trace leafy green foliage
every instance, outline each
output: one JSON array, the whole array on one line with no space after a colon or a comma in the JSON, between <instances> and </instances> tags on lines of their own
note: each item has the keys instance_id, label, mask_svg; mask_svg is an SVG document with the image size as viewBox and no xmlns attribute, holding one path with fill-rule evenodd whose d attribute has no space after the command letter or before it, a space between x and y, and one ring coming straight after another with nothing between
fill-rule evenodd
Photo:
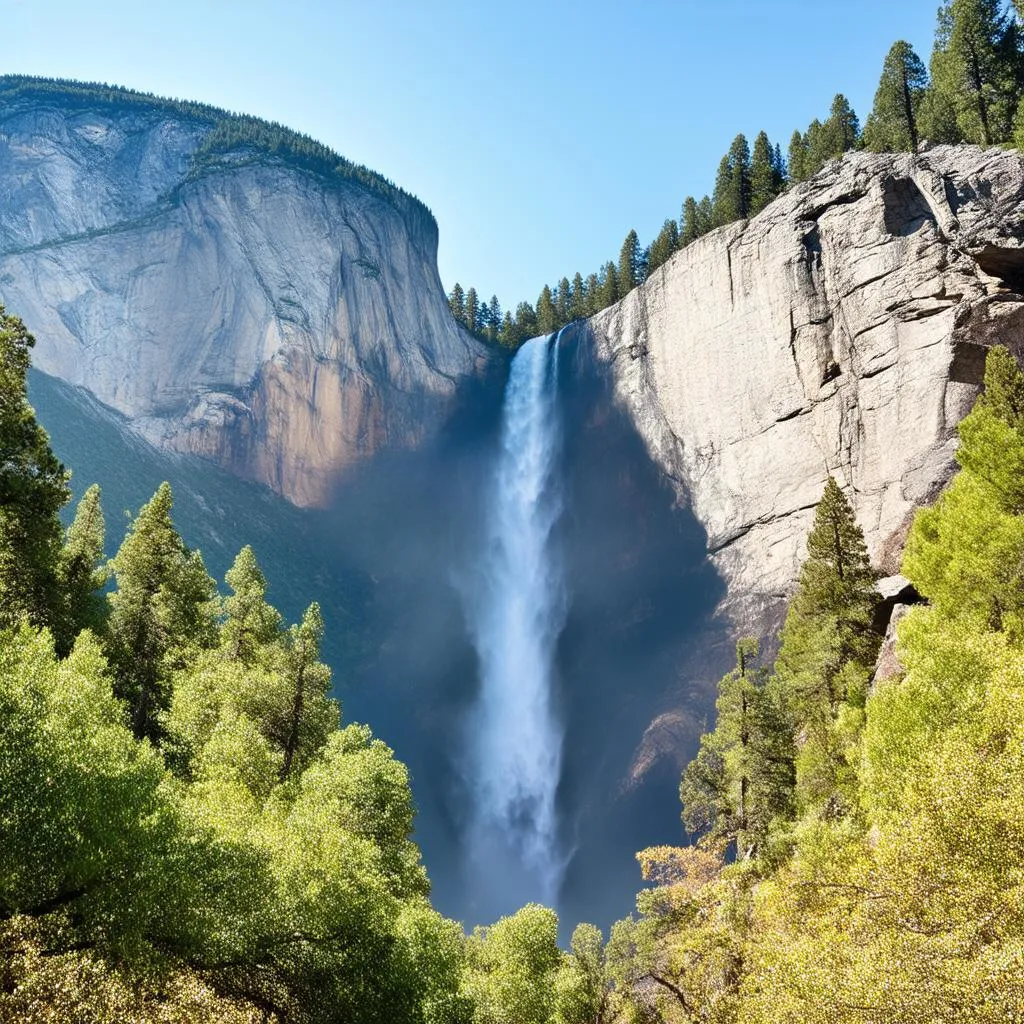
<instances>
[{"instance_id":1,"label":"leafy green foliage","mask_svg":"<svg viewBox=\"0 0 1024 1024\"><path fill-rule=\"evenodd\" d=\"M38 625L58 625L62 610L57 577L62 531L58 513L70 498L68 474L50 449L48 437L37 421L27 398L27 373L34 340L18 317L8 314L0 304L0 627L16 625L24 615Z\"/></svg>"}]
</instances>

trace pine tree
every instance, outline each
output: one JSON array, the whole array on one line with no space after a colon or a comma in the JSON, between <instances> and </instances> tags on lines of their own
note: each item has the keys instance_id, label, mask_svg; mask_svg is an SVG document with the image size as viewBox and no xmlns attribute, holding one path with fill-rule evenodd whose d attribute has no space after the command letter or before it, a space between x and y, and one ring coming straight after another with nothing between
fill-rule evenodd
<instances>
[{"instance_id":1,"label":"pine tree","mask_svg":"<svg viewBox=\"0 0 1024 1024\"><path fill-rule=\"evenodd\" d=\"M466 322L466 314L465 295L461 285L457 282L448 297L448 302L453 316L457 322L464 325Z\"/></svg>"},{"instance_id":2,"label":"pine tree","mask_svg":"<svg viewBox=\"0 0 1024 1024\"><path fill-rule=\"evenodd\" d=\"M262 651L278 639L281 631L281 615L265 601L267 583L251 547L247 544L239 553L225 577L232 594L223 600L224 621L220 631L220 645L227 658L251 665L257 662Z\"/></svg>"},{"instance_id":3,"label":"pine tree","mask_svg":"<svg viewBox=\"0 0 1024 1024\"><path fill-rule=\"evenodd\" d=\"M7 313L0 304L0 628L16 625L23 616L39 626L58 624L62 602L57 585L57 571L63 531L58 514L69 499L68 474L50 448L48 436L36 420L27 395L29 353L35 342L20 319Z\"/></svg>"},{"instance_id":4,"label":"pine tree","mask_svg":"<svg viewBox=\"0 0 1024 1024\"><path fill-rule=\"evenodd\" d=\"M597 311L607 308L617 302L622 295L619 285L618 272L615 263L608 261L602 270L602 275L599 290Z\"/></svg>"},{"instance_id":5,"label":"pine tree","mask_svg":"<svg viewBox=\"0 0 1024 1024\"><path fill-rule=\"evenodd\" d=\"M680 248L689 245L703 234L697 201L690 195L684 201L681 216L681 224L679 240Z\"/></svg>"},{"instance_id":6,"label":"pine tree","mask_svg":"<svg viewBox=\"0 0 1024 1024\"><path fill-rule=\"evenodd\" d=\"M290 627L287 639L286 672L292 697L286 706L280 732L284 756L280 776L282 780L288 777L296 765L296 757L303 748L305 736L311 725L318 726L313 730L318 733L322 714L314 713L314 709L326 709L328 716L335 713L328 696L331 677L330 669L319 661L324 629L323 619L318 603L312 603L306 611L300 624Z\"/></svg>"},{"instance_id":7,"label":"pine tree","mask_svg":"<svg viewBox=\"0 0 1024 1024\"><path fill-rule=\"evenodd\" d=\"M623 297L641 282L641 255L638 235L635 230L630 230L621 246L618 267L618 295Z\"/></svg>"},{"instance_id":8,"label":"pine tree","mask_svg":"<svg viewBox=\"0 0 1024 1024\"><path fill-rule=\"evenodd\" d=\"M860 127L858 118L846 97L840 93L834 97L829 117L822 127L823 133L822 163L840 156L858 146L860 139Z\"/></svg>"},{"instance_id":9,"label":"pine tree","mask_svg":"<svg viewBox=\"0 0 1024 1024\"><path fill-rule=\"evenodd\" d=\"M900 40L893 45L886 56L879 84L875 94L873 108L864 128L865 147L875 152L916 151L919 142L918 119L928 84L928 76L924 65L909 43Z\"/></svg>"},{"instance_id":10,"label":"pine tree","mask_svg":"<svg viewBox=\"0 0 1024 1024\"><path fill-rule=\"evenodd\" d=\"M503 323L503 316L500 304L497 295L492 295L490 302L490 321L488 333L489 337L493 341L497 340Z\"/></svg>"},{"instance_id":11,"label":"pine tree","mask_svg":"<svg viewBox=\"0 0 1024 1024\"><path fill-rule=\"evenodd\" d=\"M582 319L588 315L588 298L585 285L581 274L578 271L574 276L572 287L570 310L570 320Z\"/></svg>"},{"instance_id":12,"label":"pine tree","mask_svg":"<svg viewBox=\"0 0 1024 1024\"><path fill-rule=\"evenodd\" d=\"M809 171L810 156L808 142L806 135L798 131L794 131L790 141L788 152L788 164L790 181L796 183L804 181L810 176Z\"/></svg>"},{"instance_id":13,"label":"pine tree","mask_svg":"<svg viewBox=\"0 0 1024 1024\"><path fill-rule=\"evenodd\" d=\"M713 847L734 845L737 857L750 856L767 839L773 826L792 817L795 775L792 727L782 708L777 687L771 682L767 670L758 664L758 641L747 637L737 644L736 668L720 681L715 730L702 737L699 753L685 771L680 789L684 824L690 833L703 833L703 841Z\"/></svg>"},{"instance_id":14,"label":"pine tree","mask_svg":"<svg viewBox=\"0 0 1024 1024\"><path fill-rule=\"evenodd\" d=\"M741 134L735 138L729 151L720 163L712 199L713 215L713 226L719 227L747 217L750 211L751 193L751 172L749 148L746 138Z\"/></svg>"},{"instance_id":15,"label":"pine tree","mask_svg":"<svg viewBox=\"0 0 1024 1024\"><path fill-rule=\"evenodd\" d=\"M557 321L559 328L566 325L572 318L571 312L572 298L570 284L567 278L563 277L559 282L557 290L556 311Z\"/></svg>"},{"instance_id":16,"label":"pine tree","mask_svg":"<svg viewBox=\"0 0 1024 1024\"><path fill-rule=\"evenodd\" d=\"M171 515L173 495L166 481L138 514L112 563L117 589L112 595L107 650L115 676L115 692L129 704L133 734L138 738L159 738L159 715L169 706L168 677L189 651L212 646L216 639L213 603L215 588L197 552L190 552L173 526Z\"/></svg>"},{"instance_id":17,"label":"pine tree","mask_svg":"<svg viewBox=\"0 0 1024 1024\"><path fill-rule=\"evenodd\" d=\"M586 279L584 291L586 298L586 316L592 316L602 309L601 302L601 282L598 274L592 272Z\"/></svg>"},{"instance_id":18,"label":"pine tree","mask_svg":"<svg viewBox=\"0 0 1024 1024\"><path fill-rule=\"evenodd\" d=\"M932 88L935 98L929 109L929 119L947 134L951 129L942 123L944 111L952 111L957 129L965 141L987 146L1010 139L1020 88L1020 58L1017 28L1013 19L1004 14L1001 0L948 0L940 9L936 40L931 61Z\"/></svg>"},{"instance_id":19,"label":"pine tree","mask_svg":"<svg viewBox=\"0 0 1024 1024\"><path fill-rule=\"evenodd\" d=\"M479 326L478 319L479 321L480 306L477 292L474 287L470 287L465 296L465 318L464 322L467 329L474 333L478 332Z\"/></svg>"},{"instance_id":20,"label":"pine tree","mask_svg":"<svg viewBox=\"0 0 1024 1024\"><path fill-rule=\"evenodd\" d=\"M69 653L75 638L84 629L89 629L98 635L104 632L109 605L102 592L107 580L107 569L104 557L105 523L101 505L100 487L92 484L79 502L74 519L67 531L59 559L58 574L64 607L61 627L55 631L58 654L63 657Z\"/></svg>"},{"instance_id":21,"label":"pine tree","mask_svg":"<svg viewBox=\"0 0 1024 1024\"><path fill-rule=\"evenodd\" d=\"M679 234L678 227L674 219L666 219L660 232L651 245L649 250L647 271L648 275L652 273L667 261L679 246Z\"/></svg>"},{"instance_id":22,"label":"pine tree","mask_svg":"<svg viewBox=\"0 0 1024 1024\"><path fill-rule=\"evenodd\" d=\"M871 627L878 598L874 588L876 575L869 562L864 538L850 505L833 478L829 478L807 542L808 553L781 635L776 674L787 704L804 742L797 757L797 794L803 807L830 805L835 811L851 799L844 789L854 771L844 760L848 730L860 728L867 689L881 639Z\"/></svg>"},{"instance_id":23,"label":"pine tree","mask_svg":"<svg viewBox=\"0 0 1024 1024\"><path fill-rule=\"evenodd\" d=\"M558 321L557 312L550 287L545 284L538 298L536 309L536 327L538 332L543 335L551 334L558 329Z\"/></svg>"},{"instance_id":24,"label":"pine tree","mask_svg":"<svg viewBox=\"0 0 1024 1024\"><path fill-rule=\"evenodd\" d=\"M750 214L755 215L760 212L777 196L781 193L783 186L782 171L780 165L781 159L771 145L766 133L762 130L756 138L751 161L750 179L751 185Z\"/></svg>"}]
</instances>

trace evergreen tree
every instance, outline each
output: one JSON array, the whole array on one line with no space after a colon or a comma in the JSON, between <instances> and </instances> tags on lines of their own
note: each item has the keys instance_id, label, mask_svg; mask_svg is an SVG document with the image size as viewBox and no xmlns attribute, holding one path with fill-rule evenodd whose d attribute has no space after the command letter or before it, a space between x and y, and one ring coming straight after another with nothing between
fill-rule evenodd
<instances>
[{"instance_id":1,"label":"evergreen tree","mask_svg":"<svg viewBox=\"0 0 1024 1024\"><path fill-rule=\"evenodd\" d=\"M919 142L918 121L920 110L928 85L928 76L924 65L909 43L900 40L893 45L886 56L879 84L875 94L873 108L864 128L865 147L875 152L916 151Z\"/></svg>"},{"instance_id":2,"label":"evergreen tree","mask_svg":"<svg viewBox=\"0 0 1024 1024\"><path fill-rule=\"evenodd\" d=\"M618 272L615 264L609 261L602 269L602 275L598 292L598 300L596 312L609 307L619 300L622 295L619 285Z\"/></svg>"},{"instance_id":3,"label":"evergreen tree","mask_svg":"<svg viewBox=\"0 0 1024 1024\"><path fill-rule=\"evenodd\" d=\"M543 335L551 334L558 329L558 316L551 290L549 286L545 284L538 298L536 309L536 330Z\"/></svg>"},{"instance_id":4,"label":"evergreen tree","mask_svg":"<svg viewBox=\"0 0 1024 1024\"><path fill-rule=\"evenodd\" d=\"M588 315L588 298L585 285L581 274L577 272L574 277L572 285L570 309L570 320L582 319Z\"/></svg>"},{"instance_id":5,"label":"evergreen tree","mask_svg":"<svg viewBox=\"0 0 1024 1024\"><path fill-rule=\"evenodd\" d=\"M458 323L462 324L466 324L466 314L465 295L461 285L457 282L448 297L448 302L453 316Z\"/></svg>"},{"instance_id":6,"label":"evergreen tree","mask_svg":"<svg viewBox=\"0 0 1024 1024\"><path fill-rule=\"evenodd\" d=\"M497 295L492 295L490 302L490 320L488 330L488 336L492 341L497 340L503 321L503 317L501 308Z\"/></svg>"},{"instance_id":7,"label":"evergreen tree","mask_svg":"<svg viewBox=\"0 0 1024 1024\"><path fill-rule=\"evenodd\" d=\"M92 484L79 502L73 522L66 532L64 545L59 558L58 575L63 600L64 612L60 628L56 630L58 655L68 655L78 633L87 628L100 635L105 627L109 606L102 592L107 580L107 569L104 557L105 523L100 500L100 487Z\"/></svg>"},{"instance_id":8,"label":"evergreen tree","mask_svg":"<svg viewBox=\"0 0 1024 1024\"><path fill-rule=\"evenodd\" d=\"M0 628L13 626L25 615L36 625L57 625L62 611L57 577L62 531L58 513L70 498L67 473L50 448L48 436L36 420L27 396L29 353L35 342L20 319L7 313L0 304Z\"/></svg>"},{"instance_id":9,"label":"evergreen tree","mask_svg":"<svg viewBox=\"0 0 1024 1024\"><path fill-rule=\"evenodd\" d=\"M247 544L239 553L225 578L232 592L223 602L224 620L220 633L221 648L228 659L251 665L257 662L262 651L278 639L281 631L281 618L279 613L265 601L266 581L251 547Z\"/></svg>"},{"instance_id":10,"label":"evergreen tree","mask_svg":"<svg viewBox=\"0 0 1024 1024\"><path fill-rule=\"evenodd\" d=\"M514 339L515 328L511 312L506 311L503 316L498 340L504 347L513 348L517 345Z\"/></svg>"},{"instance_id":11,"label":"evergreen tree","mask_svg":"<svg viewBox=\"0 0 1024 1024\"><path fill-rule=\"evenodd\" d=\"M806 180L809 176L809 147L806 135L796 130L793 134L790 141L788 152L789 181L796 183Z\"/></svg>"},{"instance_id":12,"label":"evergreen tree","mask_svg":"<svg viewBox=\"0 0 1024 1024\"><path fill-rule=\"evenodd\" d=\"M601 302L601 282L598 274L591 273L586 280L584 292L586 297L586 316L592 316L602 309Z\"/></svg>"},{"instance_id":13,"label":"evergreen tree","mask_svg":"<svg viewBox=\"0 0 1024 1024\"><path fill-rule=\"evenodd\" d=\"M704 833L702 841L714 847L734 846L738 857L750 857L767 838L772 827L779 821L787 821L793 813L794 749L791 724L783 711L779 689L769 678L767 670L758 665L758 641L746 637L738 643L736 668L720 681L715 729L702 737L699 752L684 773L680 789L684 824L690 833Z\"/></svg>"},{"instance_id":14,"label":"evergreen tree","mask_svg":"<svg viewBox=\"0 0 1024 1024\"><path fill-rule=\"evenodd\" d=\"M618 295L624 297L635 287L642 282L641 271L642 255L636 230L630 230L621 246L618 267Z\"/></svg>"},{"instance_id":15,"label":"evergreen tree","mask_svg":"<svg viewBox=\"0 0 1024 1024\"><path fill-rule=\"evenodd\" d=\"M571 312L572 300L572 296L568 279L564 276L559 282L557 290L556 311L557 322L559 327L566 325L572 318Z\"/></svg>"},{"instance_id":16,"label":"evergreen tree","mask_svg":"<svg viewBox=\"0 0 1024 1024\"><path fill-rule=\"evenodd\" d=\"M664 264L679 247L679 233L677 224L674 219L666 219L660 232L649 248L647 271L648 275Z\"/></svg>"},{"instance_id":17,"label":"evergreen tree","mask_svg":"<svg viewBox=\"0 0 1024 1024\"><path fill-rule=\"evenodd\" d=\"M766 133L762 130L756 138L751 160L750 181L750 214L755 215L763 210L782 191L784 183L781 165L781 157L771 145Z\"/></svg>"},{"instance_id":18,"label":"evergreen tree","mask_svg":"<svg viewBox=\"0 0 1024 1024\"><path fill-rule=\"evenodd\" d=\"M876 575L869 562L865 542L848 501L833 478L829 478L807 542L808 553L782 632L776 671L786 702L804 742L797 757L797 796L803 808L828 805L835 812L848 804L851 766L844 760L850 733L860 728L867 689L881 639L871 627L878 598L874 586Z\"/></svg>"},{"instance_id":19,"label":"evergreen tree","mask_svg":"<svg viewBox=\"0 0 1024 1024\"><path fill-rule=\"evenodd\" d=\"M173 498L170 486L165 481L138 514L112 563L117 589L112 595L107 650L115 674L117 694L129 704L133 734L137 737L159 738L159 715L169 706L169 676L186 652L212 646L216 639L213 611L214 586L197 552L190 552L173 526L171 515Z\"/></svg>"},{"instance_id":20,"label":"evergreen tree","mask_svg":"<svg viewBox=\"0 0 1024 1024\"><path fill-rule=\"evenodd\" d=\"M837 93L832 104L829 117L822 127L822 148L820 152L822 165L827 160L842 156L846 152L856 148L860 140L860 127L858 118L844 95Z\"/></svg>"},{"instance_id":21,"label":"evergreen tree","mask_svg":"<svg viewBox=\"0 0 1024 1024\"><path fill-rule=\"evenodd\" d=\"M703 234L697 201L690 195L684 201L681 216L681 224L679 240L680 247L684 247L692 243Z\"/></svg>"},{"instance_id":22,"label":"evergreen tree","mask_svg":"<svg viewBox=\"0 0 1024 1024\"><path fill-rule=\"evenodd\" d=\"M1016 23L1003 12L1002 0L948 0L940 9L937 34L931 61L932 90L937 96L928 116L947 132L937 112L952 111L959 132L964 140L986 146L1010 139L1019 93L1020 57Z\"/></svg>"},{"instance_id":23,"label":"evergreen tree","mask_svg":"<svg viewBox=\"0 0 1024 1024\"><path fill-rule=\"evenodd\" d=\"M751 161L747 139L741 134L735 138L729 151L720 163L712 199L713 215L713 226L719 227L747 217L750 213L751 193Z\"/></svg>"},{"instance_id":24,"label":"evergreen tree","mask_svg":"<svg viewBox=\"0 0 1024 1024\"><path fill-rule=\"evenodd\" d=\"M465 296L465 325L471 332L476 333L480 327L479 322L480 306L477 292L474 287L470 287Z\"/></svg>"}]
</instances>

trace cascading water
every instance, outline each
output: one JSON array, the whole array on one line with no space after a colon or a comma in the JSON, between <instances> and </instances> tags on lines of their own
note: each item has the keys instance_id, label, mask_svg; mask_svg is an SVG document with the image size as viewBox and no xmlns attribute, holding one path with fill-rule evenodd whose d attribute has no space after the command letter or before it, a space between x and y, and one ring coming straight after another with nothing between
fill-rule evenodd
<instances>
[{"instance_id":1,"label":"cascading water","mask_svg":"<svg viewBox=\"0 0 1024 1024\"><path fill-rule=\"evenodd\" d=\"M473 801L468 843L471 864L499 886L513 907L527 898L553 904L564 865L558 849L555 803L560 768L562 735L552 702L554 647L565 620L563 582L551 535L562 508L557 468L561 440L558 416L558 337L528 340L514 357L505 393L498 464L488 505L485 542L474 584L465 590L466 612L479 660L481 681L478 703L470 717L468 772Z\"/></svg>"}]
</instances>

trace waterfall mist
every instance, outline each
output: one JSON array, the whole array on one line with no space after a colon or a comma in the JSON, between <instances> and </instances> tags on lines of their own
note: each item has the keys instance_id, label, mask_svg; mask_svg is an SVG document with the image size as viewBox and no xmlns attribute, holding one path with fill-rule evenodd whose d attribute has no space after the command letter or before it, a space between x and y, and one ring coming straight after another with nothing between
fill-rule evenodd
<instances>
[{"instance_id":1,"label":"waterfall mist","mask_svg":"<svg viewBox=\"0 0 1024 1024\"><path fill-rule=\"evenodd\" d=\"M562 508L558 468L561 439L558 404L558 337L543 337L526 341L514 358L505 392L498 462L486 506L483 546L472 582L464 591L466 615L480 667L479 699L468 717L466 771L471 803L466 842L468 867L474 874L485 872L493 882L477 890L488 893L495 906L478 910L492 916L514 910L526 898L554 904L564 864L558 842L555 797L560 775L562 731L552 701L555 646L565 620L564 584L552 534Z\"/></svg>"}]
</instances>

